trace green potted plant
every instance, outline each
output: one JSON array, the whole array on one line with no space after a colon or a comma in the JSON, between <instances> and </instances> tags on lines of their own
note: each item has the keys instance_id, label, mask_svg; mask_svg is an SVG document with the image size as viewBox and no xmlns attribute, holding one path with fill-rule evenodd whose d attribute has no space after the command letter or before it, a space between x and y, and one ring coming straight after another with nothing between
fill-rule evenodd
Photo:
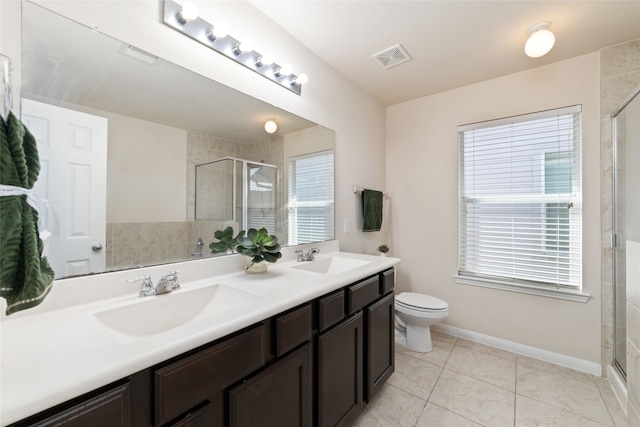
<instances>
[{"instance_id":1,"label":"green potted plant","mask_svg":"<svg viewBox=\"0 0 640 427\"><path fill-rule=\"evenodd\" d=\"M385 244L378 246L378 250L381 256L386 256L389 250L389 247Z\"/></svg>"},{"instance_id":2,"label":"green potted plant","mask_svg":"<svg viewBox=\"0 0 640 427\"><path fill-rule=\"evenodd\" d=\"M212 242L209 246L211 252L215 254L224 253L230 254L234 252L238 243L238 238L244 237L245 231L243 230L240 231L237 236L233 237L233 228L229 226L223 230L218 230L214 232L214 238L219 240L216 242Z\"/></svg>"},{"instance_id":3,"label":"green potted plant","mask_svg":"<svg viewBox=\"0 0 640 427\"><path fill-rule=\"evenodd\" d=\"M266 262L274 263L283 256L280 251L281 247L277 242L277 237L274 235L269 235L265 227L258 230L252 228L247 231L246 237L242 236L238 237L236 249L239 254L251 257L251 262L246 268L246 273L258 273L267 271L267 266Z\"/></svg>"}]
</instances>

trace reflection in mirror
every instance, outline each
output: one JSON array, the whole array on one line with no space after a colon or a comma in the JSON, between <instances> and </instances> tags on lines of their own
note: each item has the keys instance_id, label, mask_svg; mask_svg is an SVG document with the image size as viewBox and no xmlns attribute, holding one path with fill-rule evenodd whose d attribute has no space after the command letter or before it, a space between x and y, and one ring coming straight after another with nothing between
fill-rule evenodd
<instances>
[{"instance_id":1,"label":"reflection in mirror","mask_svg":"<svg viewBox=\"0 0 640 427\"><path fill-rule=\"evenodd\" d=\"M58 278L139 267L211 256L208 249L214 231L229 225L240 228L265 227L285 245L333 238L333 164L334 132L209 79L24 0L22 30L22 119L39 141L42 171L35 190L50 201L57 213L58 233L50 244L49 257ZM331 159L319 170L302 167L306 158ZM279 129L273 136L264 132L264 122L275 117ZM223 171L207 176L206 165L218 163ZM54 218L44 218L51 227Z\"/></svg>"}]
</instances>

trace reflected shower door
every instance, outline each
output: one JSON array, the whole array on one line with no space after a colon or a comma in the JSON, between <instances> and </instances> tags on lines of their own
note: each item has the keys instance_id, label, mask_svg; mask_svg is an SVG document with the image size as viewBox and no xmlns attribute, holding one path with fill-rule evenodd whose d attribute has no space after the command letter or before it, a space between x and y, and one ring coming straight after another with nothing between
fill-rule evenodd
<instances>
[{"instance_id":1,"label":"reflected shower door","mask_svg":"<svg viewBox=\"0 0 640 427\"><path fill-rule=\"evenodd\" d=\"M266 228L269 234L277 234L277 213L279 204L278 197L278 169L276 166L258 163L247 162L246 173L246 201L245 206L247 207L245 211L246 215L245 221L247 229L252 228L258 229L262 228Z\"/></svg>"}]
</instances>

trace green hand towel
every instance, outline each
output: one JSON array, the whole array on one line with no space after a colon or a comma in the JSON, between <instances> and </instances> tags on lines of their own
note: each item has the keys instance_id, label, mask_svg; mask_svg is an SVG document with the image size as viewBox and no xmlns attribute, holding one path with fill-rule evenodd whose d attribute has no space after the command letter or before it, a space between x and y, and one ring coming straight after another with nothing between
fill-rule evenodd
<instances>
[{"instance_id":1,"label":"green hand towel","mask_svg":"<svg viewBox=\"0 0 640 427\"><path fill-rule=\"evenodd\" d=\"M362 195L363 221L363 232L371 232L380 231L383 217L383 193L379 191L364 189Z\"/></svg>"},{"instance_id":2,"label":"green hand towel","mask_svg":"<svg viewBox=\"0 0 640 427\"><path fill-rule=\"evenodd\" d=\"M41 257L43 244L40 239L37 224L38 212L26 203L25 196L2 196L0 200L0 296L5 298L7 302L6 315L40 304L51 289L54 273L46 258ZM0 117L0 184L32 189L40 170L39 158L35 139L22 123L10 112L6 121Z\"/></svg>"}]
</instances>

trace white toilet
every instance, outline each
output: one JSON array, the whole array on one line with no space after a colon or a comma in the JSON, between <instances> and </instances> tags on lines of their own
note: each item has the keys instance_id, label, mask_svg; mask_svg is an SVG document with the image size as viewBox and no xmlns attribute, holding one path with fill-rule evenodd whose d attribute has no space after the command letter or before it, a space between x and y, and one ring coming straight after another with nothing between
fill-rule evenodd
<instances>
[{"instance_id":1,"label":"white toilet","mask_svg":"<svg viewBox=\"0 0 640 427\"><path fill-rule=\"evenodd\" d=\"M438 323L448 316L448 304L444 301L438 298L418 293L408 292L403 292L395 296L395 327L402 335L406 335L406 344L409 349L419 352L428 352L432 351L432 343L430 331L430 325Z\"/></svg>"}]
</instances>

